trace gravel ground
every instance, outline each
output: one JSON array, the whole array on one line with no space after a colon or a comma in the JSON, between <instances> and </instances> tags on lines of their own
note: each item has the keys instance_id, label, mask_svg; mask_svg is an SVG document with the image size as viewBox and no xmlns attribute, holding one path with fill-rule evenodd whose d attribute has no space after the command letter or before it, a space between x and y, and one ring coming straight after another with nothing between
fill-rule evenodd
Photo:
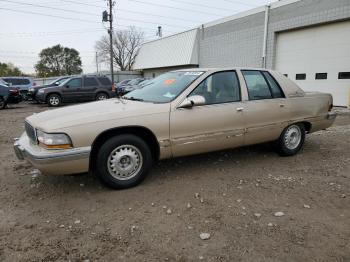
<instances>
[{"instance_id":1,"label":"gravel ground","mask_svg":"<svg viewBox=\"0 0 350 262\"><path fill-rule=\"evenodd\" d=\"M22 134L24 118L35 112L47 110L46 106L32 105L23 103L0 112L0 261L219 261L350 261L350 112L342 110L333 127L307 136L304 150L294 157L282 158L276 155L267 144L165 161L158 163L147 179L139 186L128 190L114 191L101 185L97 179L88 175L70 176L39 176L28 163L17 161L12 150L13 138Z\"/></svg>"}]
</instances>

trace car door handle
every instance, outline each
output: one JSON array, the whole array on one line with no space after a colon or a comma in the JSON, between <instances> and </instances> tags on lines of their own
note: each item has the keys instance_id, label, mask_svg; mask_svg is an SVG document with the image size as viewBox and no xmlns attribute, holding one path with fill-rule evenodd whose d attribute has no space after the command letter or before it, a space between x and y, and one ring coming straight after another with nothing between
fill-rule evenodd
<instances>
[{"instance_id":1,"label":"car door handle","mask_svg":"<svg viewBox=\"0 0 350 262\"><path fill-rule=\"evenodd\" d=\"M244 108L243 107L239 107L235 109L237 110L236 111L240 112L244 110Z\"/></svg>"},{"instance_id":2,"label":"car door handle","mask_svg":"<svg viewBox=\"0 0 350 262\"><path fill-rule=\"evenodd\" d=\"M278 106L282 107L285 107L285 104L281 104Z\"/></svg>"}]
</instances>

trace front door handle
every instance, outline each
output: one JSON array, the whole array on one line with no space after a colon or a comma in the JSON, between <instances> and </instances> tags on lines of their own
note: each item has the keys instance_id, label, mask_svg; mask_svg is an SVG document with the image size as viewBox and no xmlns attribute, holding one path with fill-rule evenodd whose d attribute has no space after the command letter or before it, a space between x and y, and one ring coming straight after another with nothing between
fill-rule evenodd
<instances>
[{"instance_id":1,"label":"front door handle","mask_svg":"<svg viewBox=\"0 0 350 262\"><path fill-rule=\"evenodd\" d=\"M278 106L282 107L285 107L285 104L281 104Z\"/></svg>"},{"instance_id":2,"label":"front door handle","mask_svg":"<svg viewBox=\"0 0 350 262\"><path fill-rule=\"evenodd\" d=\"M239 107L235 109L237 110L236 111L240 112L244 110L244 108L243 107Z\"/></svg>"}]
</instances>

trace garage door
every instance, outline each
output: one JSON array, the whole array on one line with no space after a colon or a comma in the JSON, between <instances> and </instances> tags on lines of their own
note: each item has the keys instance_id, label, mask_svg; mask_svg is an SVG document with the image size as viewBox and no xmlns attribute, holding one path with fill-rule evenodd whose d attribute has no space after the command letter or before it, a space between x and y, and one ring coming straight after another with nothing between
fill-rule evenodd
<instances>
[{"instance_id":1,"label":"garage door","mask_svg":"<svg viewBox=\"0 0 350 262\"><path fill-rule=\"evenodd\" d=\"M342 106L350 106L350 21L347 21L292 31L279 33L277 39L275 69L286 75L306 91L318 91L332 93L335 105Z\"/></svg>"}]
</instances>

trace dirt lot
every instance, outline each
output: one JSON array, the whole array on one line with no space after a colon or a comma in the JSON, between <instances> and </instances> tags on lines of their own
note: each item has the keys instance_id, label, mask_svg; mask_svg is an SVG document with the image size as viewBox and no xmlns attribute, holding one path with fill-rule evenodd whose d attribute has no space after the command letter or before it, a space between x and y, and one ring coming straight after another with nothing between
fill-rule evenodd
<instances>
[{"instance_id":1,"label":"dirt lot","mask_svg":"<svg viewBox=\"0 0 350 262\"><path fill-rule=\"evenodd\" d=\"M345 112L337 119L334 128L308 135L303 151L295 157L283 158L276 155L268 145L263 145L160 162L142 185L132 189L121 191L113 191L101 185L98 180L87 175L57 177L36 175L31 166L16 159L12 150L13 138L20 135L23 130L23 119L33 113L47 110L44 106L22 104L0 112L0 261L216 261L350 261L350 114ZM210 237L207 241L200 238L200 233L209 233ZM275 212L283 212L284 216L276 217Z\"/></svg>"}]
</instances>

